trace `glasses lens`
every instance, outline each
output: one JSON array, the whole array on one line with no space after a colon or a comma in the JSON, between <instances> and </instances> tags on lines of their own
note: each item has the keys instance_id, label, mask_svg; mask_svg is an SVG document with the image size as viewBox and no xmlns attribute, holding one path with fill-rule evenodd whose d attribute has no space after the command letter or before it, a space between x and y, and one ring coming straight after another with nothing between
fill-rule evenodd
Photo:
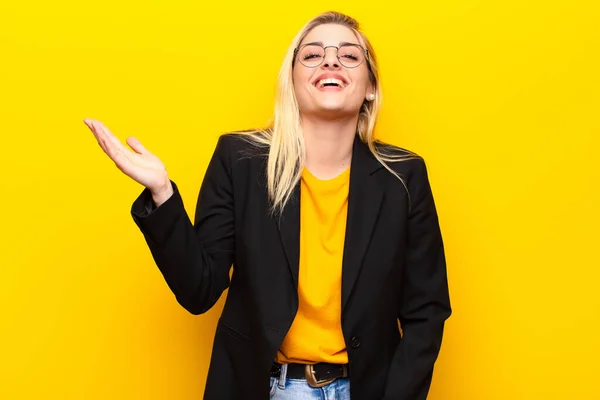
<instances>
[{"instance_id":1,"label":"glasses lens","mask_svg":"<svg viewBox=\"0 0 600 400\"><path fill-rule=\"evenodd\" d=\"M321 46L315 45L306 45L299 50L298 57L299 61L303 64L308 67L315 67L319 65L322 61L324 56L324 50Z\"/></svg>"},{"instance_id":2,"label":"glasses lens","mask_svg":"<svg viewBox=\"0 0 600 400\"><path fill-rule=\"evenodd\" d=\"M359 47L354 45L345 45L339 48L338 55L339 59L342 64L348 68L352 68L357 66L361 64L364 60L364 54L363 50Z\"/></svg>"}]
</instances>

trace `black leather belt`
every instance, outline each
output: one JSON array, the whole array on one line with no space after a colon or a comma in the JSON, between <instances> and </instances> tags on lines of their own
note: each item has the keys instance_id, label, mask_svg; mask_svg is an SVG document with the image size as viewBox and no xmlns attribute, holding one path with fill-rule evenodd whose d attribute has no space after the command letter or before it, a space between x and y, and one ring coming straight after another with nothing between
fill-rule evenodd
<instances>
[{"instance_id":1,"label":"black leather belt","mask_svg":"<svg viewBox=\"0 0 600 400\"><path fill-rule=\"evenodd\" d=\"M318 363L316 364L287 364L287 370L286 377L292 379L306 379L308 384L313 387L322 387L334 381L339 378L344 378L348 377L348 364L342 364ZM271 376L275 377L279 377L281 372L281 364L274 362L271 371Z\"/></svg>"}]
</instances>

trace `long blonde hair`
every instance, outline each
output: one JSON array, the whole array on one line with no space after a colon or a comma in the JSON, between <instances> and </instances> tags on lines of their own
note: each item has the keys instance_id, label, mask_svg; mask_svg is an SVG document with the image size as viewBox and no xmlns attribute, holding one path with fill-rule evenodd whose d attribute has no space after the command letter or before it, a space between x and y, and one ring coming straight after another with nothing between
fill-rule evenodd
<instances>
[{"instance_id":1,"label":"long blonde hair","mask_svg":"<svg viewBox=\"0 0 600 400\"><path fill-rule=\"evenodd\" d=\"M373 47L367 38L360 30L359 23L351 17L335 11L330 11L318 15L307 23L296 36L288 49L279 72L274 113L268 125L263 129L247 132L255 143L266 145L269 149L267 167L267 189L273 212L280 212L284 208L301 176L305 158L305 147L300 120L300 112L293 85L293 74L295 50L312 29L323 24L336 24L344 26L354 31L360 42L367 50L368 56L366 60L369 72L369 79L375 90L375 98L371 101L364 101L360 111L357 126L357 132L362 142L366 143L376 159L406 186L402 178L385 163L405 160L413 157L412 153L385 153L375 145L374 131L382 100L378 66Z\"/></svg>"}]
</instances>

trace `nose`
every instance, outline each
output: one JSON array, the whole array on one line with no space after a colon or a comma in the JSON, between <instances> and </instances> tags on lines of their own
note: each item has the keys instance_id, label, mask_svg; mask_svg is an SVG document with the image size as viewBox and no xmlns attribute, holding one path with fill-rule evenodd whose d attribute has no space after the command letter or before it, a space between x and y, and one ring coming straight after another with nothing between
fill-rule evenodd
<instances>
[{"instance_id":1,"label":"nose","mask_svg":"<svg viewBox=\"0 0 600 400\"><path fill-rule=\"evenodd\" d=\"M330 68L328 67L338 68L341 66L337 57L337 50L339 50L335 47L326 47L325 49L325 53L324 58L323 67Z\"/></svg>"}]
</instances>

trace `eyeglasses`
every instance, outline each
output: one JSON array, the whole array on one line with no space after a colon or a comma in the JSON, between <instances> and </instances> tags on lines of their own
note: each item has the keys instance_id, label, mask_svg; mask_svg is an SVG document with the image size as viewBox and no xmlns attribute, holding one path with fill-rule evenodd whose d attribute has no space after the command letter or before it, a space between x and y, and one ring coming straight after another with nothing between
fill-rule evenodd
<instances>
[{"instance_id":1,"label":"eyeglasses","mask_svg":"<svg viewBox=\"0 0 600 400\"><path fill-rule=\"evenodd\" d=\"M335 48L337 58L341 65L347 68L356 68L365 60L368 55L368 51L360 45L356 44L345 44L341 46L323 46L317 43L307 43L298 48L295 49L294 60L297 56L299 62L303 65L309 68L315 68L319 66L324 62L327 48Z\"/></svg>"}]
</instances>

